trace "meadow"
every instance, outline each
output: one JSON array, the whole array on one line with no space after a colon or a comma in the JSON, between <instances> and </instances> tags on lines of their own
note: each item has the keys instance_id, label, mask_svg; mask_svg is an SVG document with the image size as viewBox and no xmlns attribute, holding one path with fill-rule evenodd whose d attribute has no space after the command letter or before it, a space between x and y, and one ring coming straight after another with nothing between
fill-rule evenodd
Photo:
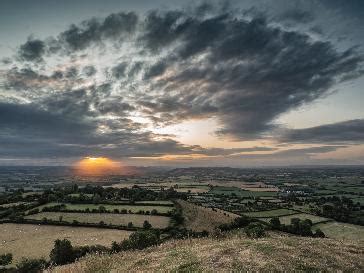
<instances>
[{"instance_id":1,"label":"meadow","mask_svg":"<svg viewBox=\"0 0 364 273\"><path fill-rule=\"evenodd\" d=\"M66 238L71 241L73 245L77 246L94 245L98 244L99 245L110 246L113 241L120 241L129 237L131 232L122 230L79 227L57 226L22 224L0 224L0 253L1 255L4 251L12 253L14 257L14 263L18 262L22 257L39 258L43 257L47 259L56 239L61 239Z\"/></svg>"},{"instance_id":2,"label":"meadow","mask_svg":"<svg viewBox=\"0 0 364 273\"><path fill-rule=\"evenodd\" d=\"M127 226L129 222L132 222L134 227L142 227L145 220L149 222L154 228L158 228L162 229L167 227L171 218L163 216L148 215L132 214L124 214L102 213L78 213L56 212L42 212L37 214L31 215L25 217L26 219L41 220L47 218L48 220L59 221L61 216L63 221L70 223L77 221L81 223L93 223L98 224L101 220L106 224L119 225L123 226Z\"/></svg>"},{"instance_id":3,"label":"meadow","mask_svg":"<svg viewBox=\"0 0 364 273\"><path fill-rule=\"evenodd\" d=\"M101 206L105 207L105 209L112 212L114 209L123 210L131 211L133 213L137 213L140 211L148 211L150 212L155 209L157 212L162 213L167 213L172 211L174 207L168 206L163 206L153 205L153 203L148 203L152 205L122 205L100 204L82 204L60 203L49 203L44 205L37 207L40 211L45 207L50 207L62 204L65 204L66 208L66 210L77 210L84 211L87 209L91 210L93 209L97 209ZM161 201L156 201L159 202Z\"/></svg>"},{"instance_id":4,"label":"meadow","mask_svg":"<svg viewBox=\"0 0 364 273\"><path fill-rule=\"evenodd\" d=\"M219 195L230 195L228 196L234 195L238 197L250 197L248 198L255 197L273 197L277 196L277 192L275 191L255 191L245 190L235 187L216 186L218 187L213 187L209 192L210 194Z\"/></svg>"},{"instance_id":5,"label":"meadow","mask_svg":"<svg viewBox=\"0 0 364 273\"><path fill-rule=\"evenodd\" d=\"M345 223L335 222L337 221L331 221L333 222L321 223L317 224L313 226L313 230L317 229L318 228L322 230L327 236L327 237L336 239L345 240L352 240L358 242L364 243L364 227L362 226Z\"/></svg>"},{"instance_id":6,"label":"meadow","mask_svg":"<svg viewBox=\"0 0 364 273\"><path fill-rule=\"evenodd\" d=\"M281 209L268 210L264 211L248 212L244 213L244 215L255 218L263 218L278 217L286 215L293 215L298 213L297 211L291 210L290 209L283 208Z\"/></svg>"},{"instance_id":7,"label":"meadow","mask_svg":"<svg viewBox=\"0 0 364 273\"><path fill-rule=\"evenodd\" d=\"M279 219L282 225L283 224L287 225L291 224L291 219L296 218L298 218L302 220L308 219L312 221L313 224L319 223L321 222L330 221L330 219L323 217L318 216L310 214L303 213L299 213L297 214L282 216L280 216ZM268 222L271 218L258 218L260 219Z\"/></svg>"}]
</instances>

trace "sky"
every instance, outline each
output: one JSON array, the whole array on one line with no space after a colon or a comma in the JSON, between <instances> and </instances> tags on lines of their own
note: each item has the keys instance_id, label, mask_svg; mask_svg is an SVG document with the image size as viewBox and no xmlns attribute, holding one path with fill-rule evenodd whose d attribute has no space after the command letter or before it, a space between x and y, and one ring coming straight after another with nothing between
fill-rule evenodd
<instances>
[{"instance_id":1,"label":"sky","mask_svg":"<svg viewBox=\"0 0 364 273\"><path fill-rule=\"evenodd\" d=\"M304 0L211 1L73 0L0 0L0 165L70 165L86 157L105 157L125 165L152 166L216 166L249 167L303 165L364 165L364 2L360 0Z\"/></svg>"}]
</instances>

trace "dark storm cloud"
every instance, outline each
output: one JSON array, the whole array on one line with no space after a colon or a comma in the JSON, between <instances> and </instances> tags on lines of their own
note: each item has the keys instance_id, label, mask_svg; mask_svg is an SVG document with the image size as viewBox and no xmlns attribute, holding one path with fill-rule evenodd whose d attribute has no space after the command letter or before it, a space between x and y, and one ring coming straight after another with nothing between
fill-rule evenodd
<instances>
[{"instance_id":1,"label":"dark storm cloud","mask_svg":"<svg viewBox=\"0 0 364 273\"><path fill-rule=\"evenodd\" d=\"M287 142L306 143L362 143L364 140L364 119L358 119L356 120L352 120L336 123L318 126L309 128L301 129L294 129L288 130L282 135L281 141Z\"/></svg>"},{"instance_id":2,"label":"dark storm cloud","mask_svg":"<svg viewBox=\"0 0 364 273\"><path fill-rule=\"evenodd\" d=\"M122 12L111 14L102 20L95 18L83 21L80 25L73 24L56 38L50 37L44 41L37 39L29 38L27 42L20 46L18 53L20 60L38 62L43 60L44 55L54 54L55 53L65 51L69 53L82 50L94 45L100 45L106 40L112 40L121 43L124 36L134 32L138 22L138 16L132 12L127 13Z\"/></svg>"},{"instance_id":3,"label":"dark storm cloud","mask_svg":"<svg viewBox=\"0 0 364 273\"><path fill-rule=\"evenodd\" d=\"M104 39L112 39L120 42L124 35L134 32L136 26L138 21L138 18L136 14L132 12L126 13L120 12L108 16L103 20L96 19L96 18L84 21L79 25L71 25L70 28L60 34L58 38L58 42L67 49L73 51L83 50L92 45L102 43Z\"/></svg>"},{"instance_id":4,"label":"dark storm cloud","mask_svg":"<svg viewBox=\"0 0 364 273\"><path fill-rule=\"evenodd\" d=\"M237 17L231 13L214 15L206 18L195 18L181 12L171 12L161 13L153 12L148 15L145 28L145 33L142 37L145 47L152 53L170 49L171 54L157 74L161 74L171 68L173 72L170 76L154 82L154 88L164 90L166 95L148 101L150 112L161 116L160 123L164 118L167 122L195 117L198 112L202 118L208 115L216 116L221 121L222 127L219 133L241 139L254 138L274 128L273 121L281 114L326 95L334 84L360 75L363 58L353 48L342 52L337 51L332 43L312 40L307 34L296 31L287 31L270 25L264 18L260 17L249 20Z\"/></svg>"},{"instance_id":5,"label":"dark storm cloud","mask_svg":"<svg viewBox=\"0 0 364 273\"><path fill-rule=\"evenodd\" d=\"M46 47L44 41L38 39L34 39L30 37L29 37L27 42L25 44L21 45L18 53L20 58L25 61L30 61L37 62L42 61L43 54L45 53Z\"/></svg>"}]
</instances>

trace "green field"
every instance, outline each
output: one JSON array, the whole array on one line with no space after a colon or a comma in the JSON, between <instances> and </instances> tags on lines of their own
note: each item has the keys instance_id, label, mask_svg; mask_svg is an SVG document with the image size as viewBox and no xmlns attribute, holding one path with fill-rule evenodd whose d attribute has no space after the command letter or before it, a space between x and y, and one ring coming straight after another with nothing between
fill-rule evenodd
<instances>
[{"instance_id":1,"label":"green field","mask_svg":"<svg viewBox=\"0 0 364 273\"><path fill-rule=\"evenodd\" d=\"M313 223L314 224L330 220L330 219L323 217L318 216L304 213L299 213L299 214L283 216L279 217L281 224L283 224L287 225L291 223L291 219L294 218L298 218L302 220L308 219L312 221Z\"/></svg>"},{"instance_id":2,"label":"green field","mask_svg":"<svg viewBox=\"0 0 364 273\"><path fill-rule=\"evenodd\" d=\"M230 187L216 186L218 187L213 187L209 192L210 194L221 195L227 195L231 196L234 195L238 197L273 197L277 196L277 192L257 191L253 191L243 190L236 187Z\"/></svg>"},{"instance_id":3,"label":"green field","mask_svg":"<svg viewBox=\"0 0 364 273\"><path fill-rule=\"evenodd\" d=\"M105 224L109 224L127 226L129 222L132 222L135 227L142 227L145 220L146 220L155 228L166 228L169 224L170 218L163 216L157 216L133 214L123 214L101 213L74 213L52 212L42 212L37 214L31 215L25 217L26 219L43 220L44 217L50 220L59 221L61 215L63 221L71 223L75 220L81 223L94 223L98 224L102 220Z\"/></svg>"},{"instance_id":4,"label":"green field","mask_svg":"<svg viewBox=\"0 0 364 273\"><path fill-rule=\"evenodd\" d=\"M282 208L284 209L278 209L262 211L250 212L244 213L244 215L255 218L259 218L278 217L283 215L296 214L299 212L288 209Z\"/></svg>"},{"instance_id":5,"label":"green field","mask_svg":"<svg viewBox=\"0 0 364 273\"><path fill-rule=\"evenodd\" d=\"M161 201L155 200L157 201L136 201L135 204L139 204L158 205L158 204L165 205L173 205L173 202L172 201L164 200L159 200Z\"/></svg>"},{"instance_id":6,"label":"green field","mask_svg":"<svg viewBox=\"0 0 364 273\"><path fill-rule=\"evenodd\" d=\"M119 211L125 209L128 211L130 210L132 213L136 213L142 210L145 211L151 211L154 209L158 211L160 213L167 213L173 210L174 208L169 206L143 205L121 205L99 204L77 204L65 203L67 211L68 210L80 210L84 211L88 208L90 210L94 209L98 209L101 205L102 206L106 208L106 210L113 211L114 209L118 209ZM45 207L51 207L56 205L60 205L62 203L50 203L37 207L40 211Z\"/></svg>"},{"instance_id":7,"label":"green field","mask_svg":"<svg viewBox=\"0 0 364 273\"><path fill-rule=\"evenodd\" d=\"M341 223L333 221L334 222L323 223L317 224L313 226L314 230L318 228L322 230L325 234L327 237L331 238L357 241L364 242L364 227L362 226L344 223Z\"/></svg>"},{"instance_id":8,"label":"green field","mask_svg":"<svg viewBox=\"0 0 364 273\"><path fill-rule=\"evenodd\" d=\"M80 197L80 194L78 193L72 193L74 194L70 194L67 196L76 197ZM88 198L91 198L95 195L91 194L83 194L84 196Z\"/></svg>"}]
</instances>

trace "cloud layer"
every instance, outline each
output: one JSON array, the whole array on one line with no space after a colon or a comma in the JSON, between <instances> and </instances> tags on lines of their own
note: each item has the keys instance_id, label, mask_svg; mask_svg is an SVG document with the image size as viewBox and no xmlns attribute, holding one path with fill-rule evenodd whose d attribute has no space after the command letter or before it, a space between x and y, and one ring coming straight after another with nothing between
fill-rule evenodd
<instances>
[{"instance_id":1,"label":"cloud layer","mask_svg":"<svg viewBox=\"0 0 364 273\"><path fill-rule=\"evenodd\" d=\"M315 17L306 11L290 10L273 19L251 11L240 11L228 6L216 6L205 4L184 10L150 11L145 16L132 12L122 12L111 14L104 18L93 18L78 25L73 24L61 33L43 40L31 36L18 48L14 60L5 64L6 68L2 70L4 95L0 96L0 140L7 145L0 147L0 156L37 156L42 157L67 156L83 156L91 151L96 154L118 157L157 156L168 154L198 154L206 156L235 156L245 152L276 151L271 147L225 149L186 145L175 140L170 135L157 134L153 128L196 119L215 118L219 125L215 133L222 137L240 141L262 139L266 138L289 143L363 143L363 120L357 120L305 129L290 130L285 129L283 134L274 135L283 129L275 122L280 115L328 95L336 84L354 79L362 75L363 58L354 47L339 51L330 41L320 39L290 26L311 22ZM334 149L342 146L329 146Z\"/></svg>"}]
</instances>

